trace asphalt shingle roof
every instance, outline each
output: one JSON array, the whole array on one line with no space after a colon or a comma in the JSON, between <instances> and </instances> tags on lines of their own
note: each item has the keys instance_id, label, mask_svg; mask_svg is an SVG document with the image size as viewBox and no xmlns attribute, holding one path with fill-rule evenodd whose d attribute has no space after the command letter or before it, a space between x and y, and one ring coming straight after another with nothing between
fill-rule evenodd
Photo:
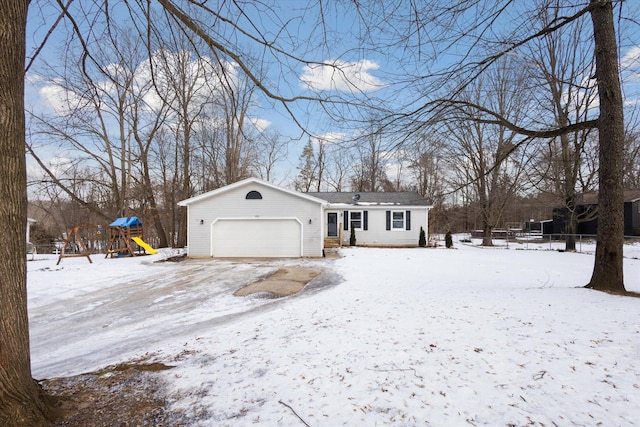
<instances>
[{"instance_id":1,"label":"asphalt shingle roof","mask_svg":"<svg viewBox=\"0 0 640 427\"><path fill-rule=\"evenodd\" d=\"M383 205L422 206L432 206L429 202L417 192L307 192L306 194L326 201L332 204L361 205ZM359 199L356 204L354 197L358 193Z\"/></svg>"}]
</instances>

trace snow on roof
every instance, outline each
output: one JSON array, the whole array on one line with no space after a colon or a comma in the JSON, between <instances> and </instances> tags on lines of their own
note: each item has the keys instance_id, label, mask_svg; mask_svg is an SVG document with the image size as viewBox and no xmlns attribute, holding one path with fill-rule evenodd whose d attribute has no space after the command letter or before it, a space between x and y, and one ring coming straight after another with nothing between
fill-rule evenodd
<instances>
[{"instance_id":1,"label":"snow on roof","mask_svg":"<svg viewBox=\"0 0 640 427\"><path fill-rule=\"evenodd\" d=\"M314 197L325 200L333 205L357 206L416 206L431 207L432 205L426 199L416 192L308 192L307 194Z\"/></svg>"}]
</instances>

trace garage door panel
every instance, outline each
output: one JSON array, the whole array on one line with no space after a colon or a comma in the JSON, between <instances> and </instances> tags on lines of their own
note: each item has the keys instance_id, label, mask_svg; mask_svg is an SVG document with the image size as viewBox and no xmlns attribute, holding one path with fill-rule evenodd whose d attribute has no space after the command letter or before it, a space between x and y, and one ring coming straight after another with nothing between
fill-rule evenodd
<instances>
[{"instance_id":1,"label":"garage door panel","mask_svg":"<svg viewBox=\"0 0 640 427\"><path fill-rule=\"evenodd\" d=\"M220 257L299 257L301 253L301 230L300 223L294 219L223 219L214 223L212 231L212 248L213 256Z\"/></svg>"}]
</instances>

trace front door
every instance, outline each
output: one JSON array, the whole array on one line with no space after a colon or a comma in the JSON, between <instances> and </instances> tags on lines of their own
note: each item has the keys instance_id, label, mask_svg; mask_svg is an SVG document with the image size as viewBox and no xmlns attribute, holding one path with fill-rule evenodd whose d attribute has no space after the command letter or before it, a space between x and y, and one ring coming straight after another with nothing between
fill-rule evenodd
<instances>
[{"instance_id":1,"label":"front door","mask_svg":"<svg viewBox=\"0 0 640 427\"><path fill-rule=\"evenodd\" d=\"M336 212L331 212L327 213L327 221L328 225L327 229L328 237L337 237L338 235L338 213Z\"/></svg>"}]
</instances>

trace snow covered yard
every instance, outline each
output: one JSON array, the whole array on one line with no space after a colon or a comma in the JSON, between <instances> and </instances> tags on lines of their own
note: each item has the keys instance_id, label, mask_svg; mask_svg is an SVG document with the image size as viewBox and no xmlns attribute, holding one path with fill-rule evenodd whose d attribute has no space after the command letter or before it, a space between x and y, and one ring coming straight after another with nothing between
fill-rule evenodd
<instances>
[{"instance_id":1,"label":"snow covered yard","mask_svg":"<svg viewBox=\"0 0 640 427\"><path fill-rule=\"evenodd\" d=\"M86 260L75 260L62 270L36 268L30 263L29 283L34 373L38 377L75 374L140 355L175 367L162 373L171 410L183 425L303 425L402 425L633 425L640 415L640 299L614 296L580 288L589 280L593 261L592 255L555 252L473 248L457 243L457 250L344 248L341 259L330 261L293 260L297 263L321 262L341 276L342 284L316 292L308 292L275 301L231 296L248 270L274 268L269 265L231 266L226 280L208 277L201 264L152 264L149 257L88 264ZM627 289L640 292L640 246L626 247L625 273ZM107 310L92 321L90 314L126 291L134 303L125 307L108 325L105 321ZM68 334L64 324L48 323L65 316L72 321L78 315L84 328L95 328L78 344L79 333ZM163 313L162 304L181 299L183 306ZM243 315L222 318L215 313L243 311ZM134 300L137 293L152 293L151 298ZM174 276L186 278L179 287L171 280ZM136 318L136 307L148 314ZM121 340L127 345L108 350ZM83 295L92 295L89 305Z\"/></svg>"}]
</instances>

